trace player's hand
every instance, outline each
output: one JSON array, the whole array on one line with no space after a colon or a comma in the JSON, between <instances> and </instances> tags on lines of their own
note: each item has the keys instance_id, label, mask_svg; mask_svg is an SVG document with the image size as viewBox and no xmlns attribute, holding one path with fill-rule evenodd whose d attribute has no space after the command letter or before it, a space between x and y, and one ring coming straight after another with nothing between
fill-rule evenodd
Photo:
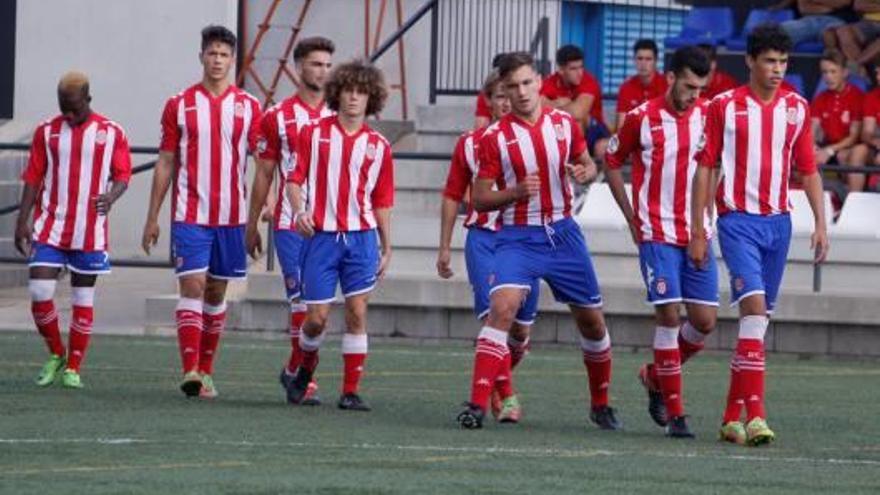
<instances>
[{"instance_id":1,"label":"player's hand","mask_svg":"<svg viewBox=\"0 0 880 495\"><path fill-rule=\"evenodd\" d=\"M566 164L565 166L572 178L580 184L585 184L597 176L598 170L596 165L591 159L586 165L582 164Z\"/></svg>"},{"instance_id":2,"label":"player's hand","mask_svg":"<svg viewBox=\"0 0 880 495\"><path fill-rule=\"evenodd\" d=\"M257 260L262 253L262 239L259 230L255 224L251 224L249 223L246 230L245 237L245 242L247 251L253 259Z\"/></svg>"},{"instance_id":3,"label":"player's hand","mask_svg":"<svg viewBox=\"0 0 880 495\"><path fill-rule=\"evenodd\" d=\"M385 275L390 262L391 254L391 247L383 250L381 254L379 267L377 273L377 279L381 280Z\"/></svg>"},{"instance_id":4,"label":"player's hand","mask_svg":"<svg viewBox=\"0 0 880 495\"><path fill-rule=\"evenodd\" d=\"M827 152L825 148L821 148L815 151L815 158L818 165L824 165L828 162L831 157L831 155Z\"/></svg>"},{"instance_id":5,"label":"player's hand","mask_svg":"<svg viewBox=\"0 0 880 495\"><path fill-rule=\"evenodd\" d=\"M516 185L516 200L522 200L538 194L540 187L540 178L535 174L526 176L524 180Z\"/></svg>"},{"instance_id":6,"label":"player's hand","mask_svg":"<svg viewBox=\"0 0 880 495\"><path fill-rule=\"evenodd\" d=\"M15 233L15 244L16 250L24 256L28 256L32 237L32 229L29 223L25 220L20 219L17 223Z\"/></svg>"},{"instance_id":7,"label":"player's hand","mask_svg":"<svg viewBox=\"0 0 880 495\"><path fill-rule=\"evenodd\" d=\"M814 252L814 263L817 264L823 263L826 259L830 248L830 243L827 234L826 229L822 228L820 229L816 229L811 236L811 248Z\"/></svg>"},{"instance_id":8,"label":"player's hand","mask_svg":"<svg viewBox=\"0 0 880 495\"><path fill-rule=\"evenodd\" d=\"M454 274L450 266L451 258L451 253L449 248L443 248L438 252L438 256L436 264L437 271L438 275L442 278L447 279L451 278Z\"/></svg>"},{"instance_id":9,"label":"player's hand","mask_svg":"<svg viewBox=\"0 0 880 495\"><path fill-rule=\"evenodd\" d=\"M628 225L632 240L637 247L640 244L641 234L639 230L636 226L634 222L629 222Z\"/></svg>"},{"instance_id":10,"label":"player's hand","mask_svg":"<svg viewBox=\"0 0 880 495\"><path fill-rule=\"evenodd\" d=\"M142 237L142 248L147 255L150 255L151 248L157 244L160 234L160 229L158 223L154 220L148 220L144 227Z\"/></svg>"},{"instance_id":11,"label":"player's hand","mask_svg":"<svg viewBox=\"0 0 880 495\"><path fill-rule=\"evenodd\" d=\"M703 269L706 262L708 247L708 243L704 234L692 234L687 250L688 256L695 266L699 269Z\"/></svg>"},{"instance_id":12,"label":"player's hand","mask_svg":"<svg viewBox=\"0 0 880 495\"><path fill-rule=\"evenodd\" d=\"M95 196L92 198L95 205L95 208L98 215L106 215L110 212L113 202L111 199L109 194L105 193L100 195Z\"/></svg>"},{"instance_id":13,"label":"player's hand","mask_svg":"<svg viewBox=\"0 0 880 495\"><path fill-rule=\"evenodd\" d=\"M306 211L297 214L295 218L296 226L298 232L305 237L309 238L314 235L314 227L313 216L310 211Z\"/></svg>"}]
</instances>

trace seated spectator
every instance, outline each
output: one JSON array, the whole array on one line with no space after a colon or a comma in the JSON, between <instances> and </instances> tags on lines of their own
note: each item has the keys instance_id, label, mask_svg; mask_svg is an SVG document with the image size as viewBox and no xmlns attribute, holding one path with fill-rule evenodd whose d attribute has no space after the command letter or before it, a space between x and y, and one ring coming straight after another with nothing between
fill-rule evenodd
<instances>
[{"instance_id":1,"label":"seated spectator","mask_svg":"<svg viewBox=\"0 0 880 495\"><path fill-rule=\"evenodd\" d=\"M707 99L713 99L716 95L735 88L740 85L735 78L717 67L717 49L714 45L704 44L700 44L699 47L703 50L710 61L709 83L704 90L702 96Z\"/></svg>"},{"instance_id":2,"label":"seated spectator","mask_svg":"<svg viewBox=\"0 0 880 495\"><path fill-rule=\"evenodd\" d=\"M657 71L658 53L658 47L654 40L648 39L640 39L633 45L633 59L637 74L629 78L619 87L616 112L616 126L621 125L626 113L647 101L666 94L667 82L665 77Z\"/></svg>"},{"instance_id":3,"label":"seated spectator","mask_svg":"<svg viewBox=\"0 0 880 495\"><path fill-rule=\"evenodd\" d=\"M545 104L568 112L584 127L590 153L594 160L598 162L604 155L610 132L604 121L600 85L593 75L584 68L584 56L582 50L574 45L565 45L558 49L556 55L557 70L554 74L543 80L541 91Z\"/></svg>"},{"instance_id":4,"label":"seated spectator","mask_svg":"<svg viewBox=\"0 0 880 495\"><path fill-rule=\"evenodd\" d=\"M862 120L862 108L864 93L857 87L847 82L848 72L843 54L835 50L826 50L821 57L820 62L821 75L828 89L816 96L811 106L813 132L817 143L816 160L819 165L834 163L857 167L866 165L864 153L853 153L860 136ZM860 174L846 174L845 182L850 191L861 191L864 187L864 176Z\"/></svg>"},{"instance_id":5,"label":"seated spectator","mask_svg":"<svg viewBox=\"0 0 880 495\"><path fill-rule=\"evenodd\" d=\"M880 53L880 0L855 0L853 7L854 11L862 17L858 22L827 30L825 37L826 43L829 47L838 47L844 54L849 62L862 66L873 61Z\"/></svg>"},{"instance_id":6,"label":"seated spectator","mask_svg":"<svg viewBox=\"0 0 880 495\"><path fill-rule=\"evenodd\" d=\"M789 8L796 4L800 17L780 24L781 28L790 36L794 45L804 42L817 41L822 41L823 34L827 29L837 27L844 24L849 14L849 9L853 0L784 0L770 9L782 9Z\"/></svg>"},{"instance_id":7,"label":"seated spectator","mask_svg":"<svg viewBox=\"0 0 880 495\"><path fill-rule=\"evenodd\" d=\"M863 104L863 122L859 144L853 149L853 155L859 155L865 164L869 162L876 166L880 166L880 137L877 132L880 119L880 66L876 66L871 70L877 86L864 97ZM880 174L867 176L868 189L874 191L880 190Z\"/></svg>"}]
</instances>

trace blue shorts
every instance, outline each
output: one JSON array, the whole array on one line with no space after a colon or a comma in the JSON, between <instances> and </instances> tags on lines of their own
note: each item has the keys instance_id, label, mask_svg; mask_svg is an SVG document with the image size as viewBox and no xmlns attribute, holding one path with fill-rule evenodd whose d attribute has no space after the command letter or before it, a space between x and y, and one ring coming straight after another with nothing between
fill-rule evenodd
<instances>
[{"instance_id":1,"label":"blue shorts","mask_svg":"<svg viewBox=\"0 0 880 495\"><path fill-rule=\"evenodd\" d=\"M288 300L298 299L301 295L302 263L304 252L305 239L300 234L295 231L287 230L274 230L276 251L283 276L286 294Z\"/></svg>"},{"instance_id":2,"label":"blue shorts","mask_svg":"<svg viewBox=\"0 0 880 495\"><path fill-rule=\"evenodd\" d=\"M680 302L712 306L718 306L719 297L717 266L711 243L708 250L706 264L703 269L698 269L687 256L687 248L658 242L644 242L639 244L639 255L641 271L647 292L647 303L655 305L660 305Z\"/></svg>"},{"instance_id":3,"label":"blue shorts","mask_svg":"<svg viewBox=\"0 0 880 495\"><path fill-rule=\"evenodd\" d=\"M70 250L61 249L47 244L34 242L28 260L29 267L44 266L61 268L65 266L72 272L88 275L93 275L110 273L109 254L105 251L92 251Z\"/></svg>"},{"instance_id":4,"label":"blue shorts","mask_svg":"<svg viewBox=\"0 0 880 495\"><path fill-rule=\"evenodd\" d=\"M305 241L302 277L302 301L308 304L323 304L331 302L335 299L337 283L341 286L343 297L349 297L369 292L375 287L380 259L377 233L375 229L361 231L347 232L316 232L314 236Z\"/></svg>"},{"instance_id":5,"label":"blue shorts","mask_svg":"<svg viewBox=\"0 0 880 495\"><path fill-rule=\"evenodd\" d=\"M611 133L606 124L593 120L589 124L586 129L585 136L591 156L595 156L595 146L598 141L602 139L606 139L611 137Z\"/></svg>"},{"instance_id":6,"label":"blue shorts","mask_svg":"<svg viewBox=\"0 0 880 495\"><path fill-rule=\"evenodd\" d=\"M584 237L574 219L568 218L545 226L504 226L496 236L495 276L490 293L506 286L529 290L538 278L544 279L550 287L557 302L565 304L597 308L603 305L598 282Z\"/></svg>"},{"instance_id":7,"label":"blue shorts","mask_svg":"<svg viewBox=\"0 0 880 495\"><path fill-rule=\"evenodd\" d=\"M490 307L490 289L494 271L494 263L496 247L496 233L488 230L475 227L468 229L465 245L465 258L469 281L473 289L474 301L474 309L478 319L482 319L488 315ZM516 316L516 322L525 325L532 325L536 317L539 294L539 281L535 279L526 298L520 308Z\"/></svg>"},{"instance_id":8,"label":"blue shorts","mask_svg":"<svg viewBox=\"0 0 880 495\"><path fill-rule=\"evenodd\" d=\"M791 238L791 220L788 214L765 216L734 212L730 212L719 217L717 224L719 240L722 254L730 272L731 298L731 306L736 304L742 299L753 294L764 294L768 313L774 310L784 271Z\"/></svg>"},{"instance_id":9,"label":"blue shorts","mask_svg":"<svg viewBox=\"0 0 880 495\"><path fill-rule=\"evenodd\" d=\"M207 271L208 275L217 279L242 279L246 278L247 263L244 239L244 226L221 226L215 227L175 222L171 228L173 251L175 262L175 271L178 276L182 276Z\"/></svg>"}]
</instances>

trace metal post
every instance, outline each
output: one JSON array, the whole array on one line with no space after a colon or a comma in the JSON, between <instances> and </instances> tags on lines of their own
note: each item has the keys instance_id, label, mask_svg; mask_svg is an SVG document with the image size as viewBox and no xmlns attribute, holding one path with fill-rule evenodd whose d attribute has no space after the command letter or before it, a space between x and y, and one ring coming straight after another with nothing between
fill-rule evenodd
<instances>
[{"instance_id":1,"label":"metal post","mask_svg":"<svg viewBox=\"0 0 880 495\"><path fill-rule=\"evenodd\" d=\"M436 1L431 8L431 34L430 53L429 96L429 104L436 104L437 86L436 80L437 76L437 51L438 47L437 38L439 34L438 31L438 13L439 5Z\"/></svg>"}]
</instances>

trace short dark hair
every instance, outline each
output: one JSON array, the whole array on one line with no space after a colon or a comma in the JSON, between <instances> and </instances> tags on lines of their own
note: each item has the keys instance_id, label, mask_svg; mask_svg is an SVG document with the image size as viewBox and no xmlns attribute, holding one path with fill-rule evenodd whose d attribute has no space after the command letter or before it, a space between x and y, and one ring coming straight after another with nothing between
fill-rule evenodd
<instances>
[{"instance_id":1,"label":"short dark hair","mask_svg":"<svg viewBox=\"0 0 880 495\"><path fill-rule=\"evenodd\" d=\"M492 60L491 65L493 69L497 69L499 64L501 60L507 53L505 52L499 52L494 56Z\"/></svg>"},{"instance_id":2,"label":"short dark hair","mask_svg":"<svg viewBox=\"0 0 880 495\"><path fill-rule=\"evenodd\" d=\"M753 58L755 58L768 51L776 51L788 54L792 49L793 44L791 38L778 24L762 24L754 29L747 37L747 54Z\"/></svg>"},{"instance_id":3,"label":"short dark hair","mask_svg":"<svg viewBox=\"0 0 880 495\"><path fill-rule=\"evenodd\" d=\"M557 66L562 66L571 62L584 60L584 53L578 46L570 44L569 45L565 45L559 48L556 53L556 62Z\"/></svg>"},{"instance_id":4,"label":"short dark hair","mask_svg":"<svg viewBox=\"0 0 880 495\"><path fill-rule=\"evenodd\" d=\"M652 51L655 58L659 57L658 56L658 47L655 41L651 39L639 39L634 43L633 48L633 55L636 55L638 51L643 50L648 50Z\"/></svg>"},{"instance_id":5,"label":"short dark hair","mask_svg":"<svg viewBox=\"0 0 880 495\"><path fill-rule=\"evenodd\" d=\"M846 67L846 59L843 53L836 49L826 49L822 54L819 61L828 61L833 63L841 67Z\"/></svg>"},{"instance_id":6,"label":"short dark hair","mask_svg":"<svg viewBox=\"0 0 880 495\"><path fill-rule=\"evenodd\" d=\"M234 50L236 47L237 40L235 35L226 27L219 25L210 25L201 30L201 50L204 51L212 42L220 42L229 45Z\"/></svg>"},{"instance_id":7,"label":"short dark hair","mask_svg":"<svg viewBox=\"0 0 880 495\"><path fill-rule=\"evenodd\" d=\"M293 59L296 63L315 51L321 51L333 54L335 50L335 46L332 40L319 36L305 38L299 41L293 51Z\"/></svg>"},{"instance_id":8,"label":"short dark hair","mask_svg":"<svg viewBox=\"0 0 880 495\"><path fill-rule=\"evenodd\" d=\"M343 90L357 89L369 95L366 111L366 115L375 115L382 111L388 96L388 91L382 71L367 61L359 58L355 60L342 64L333 69L325 86L325 97L327 105L331 110L338 112L340 107L340 95Z\"/></svg>"},{"instance_id":9,"label":"short dark hair","mask_svg":"<svg viewBox=\"0 0 880 495\"><path fill-rule=\"evenodd\" d=\"M528 52L511 52L503 55L498 62L497 70L501 79L505 79L512 73L521 67L526 66L534 68L534 59Z\"/></svg>"},{"instance_id":10,"label":"short dark hair","mask_svg":"<svg viewBox=\"0 0 880 495\"><path fill-rule=\"evenodd\" d=\"M500 75L497 69L491 71L485 80L481 89L482 94L488 99L492 99L492 94L496 87L500 84L502 80Z\"/></svg>"},{"instance_id":11,"label":"short dark hair","mask_svg":"<svg viewBox=\"0 0 880 495\"><path fill-rule=\"evenodd\" d=\"M715 61L717 57L717 47L713 44L706 43L701 44L695 45L703 51L707 58L711 61Z\"/></svg>"},{"instance_id":12,"label":"short dark hair","mask_svg":"<svg viewBox=\"0 0 880 495\"><path fill-rule=\"evenodd\" d=\"M711 63L704 50L696 46L686 46L676 50L673 54L667 67L668 71L673 73L677 76L681 76L686 68L699 77L705 77L709 74L711 67Z\"/></svg>"}]
</instances>

